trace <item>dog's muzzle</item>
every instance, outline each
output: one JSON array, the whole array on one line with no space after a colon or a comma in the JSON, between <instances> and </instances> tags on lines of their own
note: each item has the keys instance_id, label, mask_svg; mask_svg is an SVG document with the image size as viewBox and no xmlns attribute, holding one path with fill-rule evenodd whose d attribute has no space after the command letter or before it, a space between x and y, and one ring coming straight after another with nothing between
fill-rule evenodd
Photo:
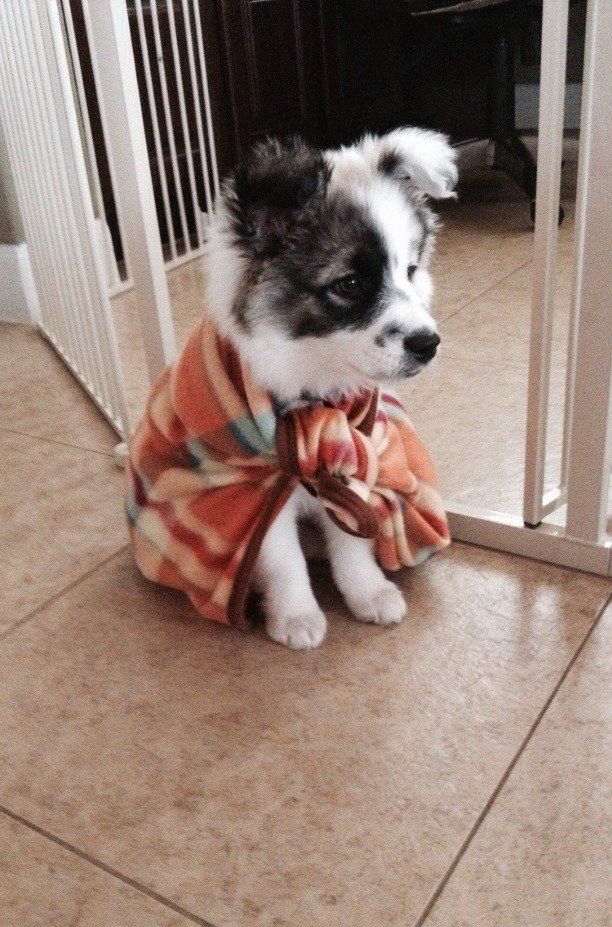
<instances>
[{"instance_id":1,"label":"dog's muzzle","mask_svg":"<svg viewBox=\"0 0 612 927\"><path fill-rule=\"evenodd\" d=\"M403 342L405 351L421 363L425 364L432 360L436 353L441 340L439 335L435 332L425 329L421 329L406 337Z\"/></svg>"}]
</instances>

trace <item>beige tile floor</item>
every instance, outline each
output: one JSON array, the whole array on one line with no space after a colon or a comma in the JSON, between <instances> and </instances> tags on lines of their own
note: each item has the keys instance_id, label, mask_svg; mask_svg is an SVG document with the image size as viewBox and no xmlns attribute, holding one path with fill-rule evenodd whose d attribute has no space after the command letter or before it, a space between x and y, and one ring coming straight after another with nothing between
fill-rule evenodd
<instances>
[{"instance_id":1,"label":"beige tile floor","mask_svg":"<svg viewBox=\"0 0 612 927\"><path fill-rule=\"evenodd\" d=\"M612 643L612 607L604 608L610 589L606 580L458 544L403 580L411 615L403 625L386 631L360 625L348 618L322 567L313 569L317 591L330 615L330 635L323 648L309 655L289 653L268 641L261 631L238 635L198 620L179 596L146 583L132 565L121 516L120 479L111 457L113 436L44 343L27 329L4 325L0 329L1 556L0 599L0 919L1 927L184 927L192 923L217 927L507 927L598 927L610 923L610 766L608 670ZM426 390L412 392L414 416L443 460L448 490L468 494L478 481L511 505L518 458L513 456L519 430L505 434L503 456L485 422L518 415L528 283L529 239L522 203L502 199L476 207L467 203L446 216L447 234L439 249L439 308L448 350ZM172 279L180 331L184 333L197 303L202 274L194 265ZM452 458L444 424L472 441ZM490 462L503 457L500 479L492 478ZM459 479L469 458L471 483ZM503 370L490 372L503 354Z\"/></svg>"}]
</instances>

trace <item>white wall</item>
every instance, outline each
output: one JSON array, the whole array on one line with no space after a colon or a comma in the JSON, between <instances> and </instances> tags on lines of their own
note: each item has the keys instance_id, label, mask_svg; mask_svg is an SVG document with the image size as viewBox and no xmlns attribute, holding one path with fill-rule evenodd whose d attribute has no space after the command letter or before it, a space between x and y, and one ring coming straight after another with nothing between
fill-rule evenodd
<instances>
[{"instance_id":1,"label":"white wall","mask_svg":"<svg viewBox=\"0 0 612 927\"><path fill-rule=\"evenodd\" d=\"M11 244L23 241L24 237L22 225L16 198L12 176L9 164L8 155L0 125L0 243Z\"/></svg>"},{"instance_id":2,"label":"white wall","mask_svg":"<svg viewBox=\"0 0 612 927\"><path fill-rule=\"evenodd\" d=\"M37 308L36 291L29 261L27 247L24 241L24 234L6 147L0 127L0 321L31 323L36 320Z\"/></svg>"},{"instance_id":3,"label":"white wall","mask_svg":"<svg viewBox=\"0 0 612 927\"><path fill-rule=\"evenodd\" d=\"M516 84L516 126L519 131L535 131L538 125L539 105L539 84ZM565 129L575 133L579 130L580 122L581 96L581 83L567 83L566 88L565 111Z\"/></svg>"}]
</instances>

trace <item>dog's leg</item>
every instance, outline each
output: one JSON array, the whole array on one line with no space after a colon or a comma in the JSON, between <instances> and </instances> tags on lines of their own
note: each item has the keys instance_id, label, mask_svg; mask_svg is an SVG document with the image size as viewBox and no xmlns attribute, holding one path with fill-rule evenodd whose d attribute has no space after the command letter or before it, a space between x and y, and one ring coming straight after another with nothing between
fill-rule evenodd
<instances>
[{"instance_id":1,"label":"dog's leg","mask_svg":"<svg viewBox=\"0 0 612 927\"><path fill-rule=\"evenodd\" d=\"M271 526L264 539L258 560L255 577L256 582L263 593L267 633L274 640L295 649L309 649L318 646L324 638L327 626L325 615L319 607L312 591L305 558L299 541L298 530L299 493L295 493L288 501Z\"/></svg>"},{"instance_id":2,"label":"dog's leg","mask_svg":"<svg viewBox=\"0 0 612 927\"><path fill-rule=\"evenodd\" d=\"M350 610L358 620L384 625L398 623L406 616L406 604L403 595L393 582L387 579L375 559L372 542L349 534L336 525L329 517L325 516L321 522L326 538L329 558L333 577Z\"/></svg>"}]
</instances>

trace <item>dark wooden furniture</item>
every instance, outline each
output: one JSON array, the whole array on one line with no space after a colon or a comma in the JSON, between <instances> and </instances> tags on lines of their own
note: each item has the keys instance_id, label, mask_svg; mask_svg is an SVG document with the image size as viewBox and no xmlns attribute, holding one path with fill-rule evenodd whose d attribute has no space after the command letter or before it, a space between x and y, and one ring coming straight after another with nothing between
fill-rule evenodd
<instances>
[{"instance_id":1,"label":"dark wooden furniture","mask_svg":"<svg viewBox=\"0 0 612 927\"><path fill-rule=\"evenodd\" d=\"M535 192L535 164L520 141L514 125L514 63L520 34L540 24L539 0L282 0L198 0L201 13L220 174L226 174L260 136L299 134L320 145L330 145L350 141L366 131L384 131L402 124L419 124L447 131L455 142L471 138L489 138L494 142L496 165L513 176L531 199ZM161 203L160 172L157 164L133 0L126 0L131 23L156 199ZM112 235L118 239L93 85L86 79L95 137L99 140L99 163ZM168 85L180 171L187 187L186 141L181 130L177 91L170 67ZM167 0L157 0L162 44L169 61L171 56ZM85 38L81 23L80 0L71 0L87 78L89 67ZM186 60L182 2L173 1L180 55ZM155 58L151 24L150 0L142 0L150 57ZM167 134L162 131L162 147L168 175L170 156ZM194 103L186 80L188 120L193 124ZM160 207L161 238L169 237ZM196 178L202 208L205 202L201 178ZM190 229L196 228L190 204L187 217ZM173 214L175 236L181 233L177 214ZM195 131L187 142L197 150Z\"/></svg>"},{"instance_id":2,"label":"dark wooden furniture","mask_svg":"<svg viewBox=\"0 0 612 927\"><path fill-rule=\"evenodd\" d=\"M528 0L383 0L377 4L339 0L346 19L350 10L359 12L352 19L339 57L346 62L343 111L347 114L346 134L356 134L365 127L381 132L400 123L417 123L446 131L455 142L473 139L488 139L493 143L494 166L510 174L533 203L535 197L536 167L534 159L519 137L515 123L515 58L522 33L540 18L540 6ZM367 41L374 34L380 38L377 42Z\"/></svg>"},{"instance_id":3,"label":"dark wooden furniture","mask_svg":"<svg viewBox=\"0 0 612 927\"><path fill-rule=\"evenodd\" d=\"M328 69L333 56L327 45L329 32L324 23L330 16L321 0L198 0L201 15L219 171L223 177L243 157L256 139L268 135L284 136L298 133L319 144L327 144L330 138L328 112ZM121 260L121 245L84 22L81 0L70 0L107 215L117 257ZM188 190L187 143L196 154L198 145L195 130L186 141L181 128L178 88L174 77L167 0L157 0L163 57L170 63L166 70L174 139L192 245L195 241L195 218ZM162 240L167 243L168 231L162 205L161 180L146 89L143 58L134 0L126 0L131 32ZM189 125L194 126L194 100L190 92L182 2L175 0L172 5L183 74ZM150 0L143 0L142 6L149 58L153 63L153 80L158 112L162 112L161 87L155 73L157 55L155 51ZM172 196L172 175L169 137L162 117L160 131L166 174L170 179L170 197L175 237L182 235L176 196ZM205 207L203 179L196 171L199 205Z\"/></svg>"}]
</instances>

